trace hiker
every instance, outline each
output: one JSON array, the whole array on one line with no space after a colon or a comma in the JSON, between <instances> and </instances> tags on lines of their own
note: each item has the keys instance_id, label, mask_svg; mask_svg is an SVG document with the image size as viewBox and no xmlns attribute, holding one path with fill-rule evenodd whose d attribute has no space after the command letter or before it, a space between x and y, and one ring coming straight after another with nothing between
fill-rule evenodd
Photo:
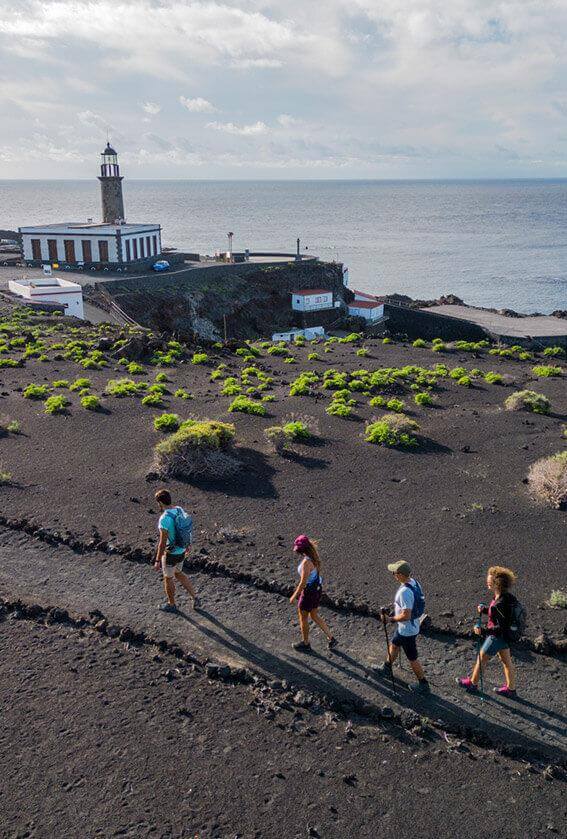
<instances>
[{"instance_id":1,"label":"hiker","mask_svg":"<svg viewBox=\"0 0 567 839\"><path fill-rule=\"evenodd\" d=\"M155 499L161 508L161 513L158 524L159 538L154 566L156 570L162 570L164 587L168 602L158 605L160 610L166 612L177 612L177 607L175 603L175 580L189 593L193 600L193 609L198 608L200 604L190 579L183 571L183 562L192 540L192 519L181 507L172 505L171 493L165 489L160 489L155 494Z\"/></svg>"},{"instance_id":2,"label":"hiker","mask_svg":"<svg viewBox=\"0 0 567 839\"><path fill-rule=\"evenodd\" d=\"M311 652L311 647L309 640L309 617L321 628L327 638L329 650L335 648L338 642L332 634L323 618L319 616L318 611L322 593L321 563L317 548L317 542L311 540L305 535L299 535L294 542L293 551L301 556L297 571L300 577L299 583L289 600L292 605L298 598L298 612L302 641L292 644L295 650L303 652Z\"/></svg>"},{"instance_id":3,"label":"hiker","mask_svg":"<svg viewBox=\"0 0 567 839\"><path fill-rule=\"evenodd\" d=\"M388 658L382 665L375 669L376 674L384 676L393 677L392 667L402 648L418 681L417 685L409 688L420 694L430 694L430 686L422 666L418 659L416 640L420 630L420 618L424 611L425 599L420 585L411 575L411 567L406 561L399 561L386 566L400 585L396 593L394 603L394 615L389 614L390 609L383 609L381 616L384 626L388 623L393 624L396 628L388 648Z\"/></svg>"},{"instance_id":4,"label":"hiker","mask_svg":"<svg viewBox=\"0 0 567 839\"><path fill-rule=\"evenodd\" d=\"M478 684L481 674L490 658L497 654L501 660L506 681L501 687L494 688L495 693L503 697L516 698L515 668L511 658L510 641L518 639L525 624L525 610L510 590L517 577L511 569L500 566L493 566L488 569L486 581L487 588L494 595L489 607L479 603L477 610L479 616L474 627L475 634L482 637L483 631L481 624L482 615L488 615L485 640L479 650L471 676L457 679L457 683L470 693L478 693Z\"/></svg>"}]
</instances>

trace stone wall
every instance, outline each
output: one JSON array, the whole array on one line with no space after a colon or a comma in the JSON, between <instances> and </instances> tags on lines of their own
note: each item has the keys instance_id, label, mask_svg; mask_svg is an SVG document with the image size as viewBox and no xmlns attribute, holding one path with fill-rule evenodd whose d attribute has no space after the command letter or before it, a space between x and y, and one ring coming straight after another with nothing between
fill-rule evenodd
<instances>
[{"instance_id":1,"label":"stone wall","mask_svg":"<svg viewBox=\"0 0 567 839\"><path fill-rule=\"evenodd\" d=\"M102 216L103 222L113 224L115 220L125 218L122 190L122 177L98 177L101 185Z\"/></svg>"},{"instance_id":2,"label":"stone wall","mask_svg":"<svg viewBox=\"0 0 567 839\"><path fill-rule=\"evenodd\" d=\"M387 318L388 330L393 334L403 334L413 339L419 337L429 340L438 337L448 341L459 340L468 340L475 341L490 338L489 333L477 324L448 316L392 304L385 303L384 313Z\"/></svg>"}]
</instances>

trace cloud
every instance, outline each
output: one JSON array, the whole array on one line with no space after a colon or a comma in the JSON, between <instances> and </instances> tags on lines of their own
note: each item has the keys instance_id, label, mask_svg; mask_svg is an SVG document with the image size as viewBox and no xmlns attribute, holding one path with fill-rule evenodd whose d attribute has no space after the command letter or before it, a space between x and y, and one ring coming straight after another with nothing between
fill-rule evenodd
<instances>
[{"instance_id":1,"label":"cloud","mask_svg":"<svg viewBox=\"0 0 567 839\"><path fill-rule=\"evenodd\" d=\"M156 103L148 101L148 102L143 103L141 107L146 114L153 116L157 115L161 110L161 106Z\"/></svg>"},{"instance_id":2,"label":"cloud","mask_svg":"<svg viewBox=\"0 0 567 839\"><path fill-rule=\"evenodd\" d=\"M207 100L201 97L193 98L188 98L184 96L180 96L179 101L181 105L191 112L204 113L213 113L217 111L213 104Z\"/></svg>"},{"instance_id":3,"label":"cloud","mask_svg":"<svg viewBox=\"0 0 567 839\"><path fill-rule=\"evenodd\" d=\"M214 122L207 123L206 127L221 132L234 135L247 136L252 136L264 134L268 132L268 127L263 121L258 121L252 124L239 126L231 122L226 123Z\"/></svg>"}]
</instances>

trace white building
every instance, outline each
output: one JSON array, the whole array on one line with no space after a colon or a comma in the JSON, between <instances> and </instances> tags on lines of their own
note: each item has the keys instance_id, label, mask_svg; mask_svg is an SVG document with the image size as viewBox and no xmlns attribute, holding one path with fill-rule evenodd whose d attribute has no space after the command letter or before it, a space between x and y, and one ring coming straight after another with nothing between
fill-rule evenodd
<instances>
[{"instance_id":1,"label":"white building","mask_svg":"<svg viewBox=\"0 0 567 839\"><path fill-rule=\"evenodd\" d=\"M110 224L82 223L67 223L21 228L24 261L35 264L68 265L100 268L107 264L123 264L158 256L161 252L161 225L116 223Z\"/></svg>"},{"instance_id":2,"label":"white building","mask_svg":"<svg viewBox=\"0 0 567 839\"><path fill-rule=\"evenodd\" d=\"M82 287L78 284L53 276L47 276L41 278L10 280L8 284L9 291L31 302L38 303L55 303L65 307L65 314L84 319Z\"/></svg>"},{"instance_id":3,"label":"white building","mask_svg":"<svg viewBox=\"0 0 567 839\"><path fill-rule=\"evenodd\" d=\"M351 303L349 303L348 308L349 315L354 316L361 317L370 322L373 322L378 320L384 316L384 304L376 300L364 300L356 299Z\"/></svg>"},{"instance_id":4,"label":"white building","mask_svg":"<svg viewBox=\"0 0 567 839\"><path fill-rule=\"evenodd\" d=\"M293 328L285 332L276 333L272 334L272 341L282 341L289 342L293 341L298 337L302 337L308 340L312 340L316 338L325 338L325 331L323 326L315 326L302 329Z\"/></svg>"},{"instance_id":5,"label":"white building","mask_svg":"<svg viewBox=\"0 0 567 839\"><path fill-rule=\"evenodd\" d=\"M291 292L292 298L292 309L295 311L307 312L319 310L330 309L340 306L340 301L333 302L333 291L325 289L305 289Z\"/></svg>"}]
</instances>

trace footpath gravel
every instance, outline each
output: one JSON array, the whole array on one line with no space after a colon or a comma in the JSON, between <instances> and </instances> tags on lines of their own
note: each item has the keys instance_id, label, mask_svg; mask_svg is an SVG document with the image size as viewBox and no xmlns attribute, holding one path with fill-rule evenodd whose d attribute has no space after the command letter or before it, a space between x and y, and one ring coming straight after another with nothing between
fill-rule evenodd
<instances>
[{"instance_id":1,"label":"footpath gravel","mask_svg":"<svg viewBox=\"0 0 567 839\"><path fill-rule=\"evenodd\" d=\"M202 574L192 577L204 604L202 610L194 612L184 594L179 596L180 612L174 615L159 613L157 606L163 599L160 577L151 567L100 554L78 555L65 546L47 545L21 533L0 529L0 594L4 599L64 608L77 615L87 616L95 609L103 613L110 624L142 631L154 639L169 641L210 660L248 668L275 680L284 679L311 695L333 697L345 714L364 703L378 708L389 707L398 712L408 708L444 724L464 726L488 736L491 743L503 743L561 764L567 758L567 735L565 723L565 666L557 659L524 651L517 653L519 700L515 702L491 696L492 687L501 681L499 665L494 662L486 678L485 700L462 693L453 680L470 669L474 656L471 641L451 638L423 637L420 642L421 656L434 690L431 698L415 698L405 686L412 681L408 666L396 671L397 691L394 695L390 682L373 677L371 666L384 660L383 632L375 620L327 609L323 611L341 644L336 651L328 652L323 634L314 629L312 655L296 653L290 646L298 638L295 611L286 598L217 576Z\"/></svg>"}]
</instances>

